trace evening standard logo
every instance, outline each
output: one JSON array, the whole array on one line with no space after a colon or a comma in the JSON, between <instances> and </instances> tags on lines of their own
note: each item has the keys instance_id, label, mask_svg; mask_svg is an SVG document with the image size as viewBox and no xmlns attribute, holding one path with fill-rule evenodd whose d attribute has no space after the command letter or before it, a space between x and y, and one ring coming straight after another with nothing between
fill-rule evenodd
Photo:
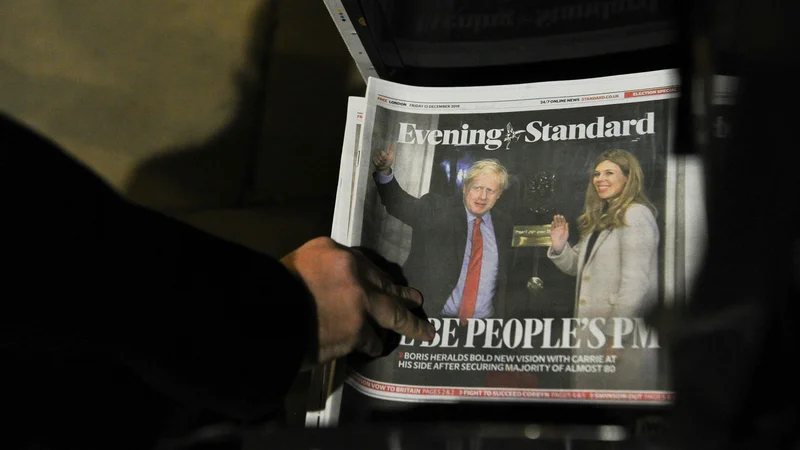
<instances>
[{"instance_id":1,"label":"evening standard logo","mask_svg":"<svg viewBox=\"0 0 800 450\"><path fill-rule=\"evenodd\" d=\"M415 123L400 122L397 142L404 144L419 144L464 146L483 145L485 150L493 151L502 148L510 150L512 144L522 138L528 143L539 142L608 138L651 134L655 134L655 112L647 112L643 117L624 120L606 120L605 116L599 116L592 123L551 124L536 120L530 122L522 129L517 130L509 121L505 128L481 129L473 129L466 123L459 129L440 130L436 129L419 129Z\"/></svg>"}]
</instances>

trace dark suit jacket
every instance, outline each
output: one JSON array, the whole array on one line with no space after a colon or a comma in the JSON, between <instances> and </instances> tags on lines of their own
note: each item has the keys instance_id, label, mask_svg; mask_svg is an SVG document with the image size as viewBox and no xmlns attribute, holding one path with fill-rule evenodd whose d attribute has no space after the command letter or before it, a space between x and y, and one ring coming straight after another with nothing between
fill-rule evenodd
<instances>
[{"instance_id":1,"label":"dark suit jacket","mask_svg":"<svg viewBox=\"0 0 800 450\"><path fill-rule=\"evenodd\" d=\"M158 437L191 430L203 417L242 423L262 420L282 408L283 398L297 374L303 356L315 336L314 304L303 283L273 258L209 235L158 213L127 202L97 176L49 142L0 115L0 194L4 210L2 239L3 285L3 309L0 319L0 411L5 418L0 444L1 448L94 449L150 449Z\"/></svg>"},{"instance_id":2,"label":"dark suit jacket","mask_svg":"<svg viewBox=\"0 0 800 450\"><path fill-rule=\"evenodd\" d=\"M457 283L463 262L468 233L466 213L462 198L448 198L430 193L416 199L402 189L395 178L387 184L376 183L381 200L387 212L413 228L411 250L403 268L410 285L420 290L425 298L424 310L431 317L439 317L447 299ZM495 317L505 317L505 293L513 226L510 216L496 209L491 209L491 216L498 248L498 282L493 301Z\"/></svg>"}]
</instances>

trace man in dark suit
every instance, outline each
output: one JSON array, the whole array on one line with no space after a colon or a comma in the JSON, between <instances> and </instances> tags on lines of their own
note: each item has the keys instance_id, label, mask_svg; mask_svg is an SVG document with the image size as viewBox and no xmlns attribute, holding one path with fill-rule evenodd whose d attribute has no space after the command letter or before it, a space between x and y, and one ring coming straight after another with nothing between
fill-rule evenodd
<instances>
[{"instance_id":1,"label":"man in dark suit","mask_svg":"<svg viewBox=\"0 0 800 450\"><path fill-rule=\"evenodd\" d=\"M372 158L376 169L374 177L381 200L388 213L413 228L411 250L403 268L410 284L417 286L425 295L424 309L431 317L460 317L462 324L469 318L504 317L506 310L504 301L513 225L510 216L494 209L496 202L508 186L508 172L497 160L478 161L470 168L463 182L462 199L448 198L429 193L417 199L403 190L395 178L391 168L394 161L394 145L387 152L379 152Z\"/></svg>"},{"instance_id":2,"label":"man in dark suit","mask_svg":"<svg viewBox=\"0 0 800 450\"><path fill-rule=\"evenodd\" d=\"M433 339L434 328L406 308L423 301L415 290L397 286L370 261L326 238L313 239L279 260L209 234L126 200L78 160L12 117L0 114L0 193L5 210L1 257L5 267L3 312L0 316L0 411L5 418L0 448L27 449L148 449L174 438L202 438L203 425L222 424L238 429L279 417L285 396L299 372L358 350L374 357L384 352L381 336L387 328L415 339Z\"/></svg>"}]
</instances>

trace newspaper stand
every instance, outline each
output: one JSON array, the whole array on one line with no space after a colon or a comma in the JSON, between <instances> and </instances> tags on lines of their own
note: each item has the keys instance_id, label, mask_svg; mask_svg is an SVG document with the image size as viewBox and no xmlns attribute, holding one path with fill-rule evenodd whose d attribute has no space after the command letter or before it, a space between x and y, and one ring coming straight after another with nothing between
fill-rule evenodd
<instances>
[{"instance_id":1,"label":"newspaper stand","mask_svg":"<svg viewBox=\"0 0 800 450\"><path fill-rule=\"evenodd\" d=\"M436 87L494 85L589 78L682 67L680 43L677 38L676 2L648 2L647 8L635 8L632 3L612 8L602 2L580 1L565 5L558 1L524 2L465 1L461 2L324 0L328 10L364 79L373 77L411 85ZM614 448L633 448L637 441L658 439L666 434L669 405L644 406L611 404L551 403L463 403L419 404L394 410L377 409L355 412L346 405L350 397L359 394L342 383L342 362L315 370L307 420L308 433L301 439L310 448L339 448L337 443L352 445L354 436L359 436L360 448L494 448L494 444L506 448L600 448L614 442ZM526 289L534 296L547 282L538 274L549 240L549 223L516 224L513 247L533 257ZM550 187L540 179L536 191L525 194L542 198Z\"/></svg>"}]
</instances>

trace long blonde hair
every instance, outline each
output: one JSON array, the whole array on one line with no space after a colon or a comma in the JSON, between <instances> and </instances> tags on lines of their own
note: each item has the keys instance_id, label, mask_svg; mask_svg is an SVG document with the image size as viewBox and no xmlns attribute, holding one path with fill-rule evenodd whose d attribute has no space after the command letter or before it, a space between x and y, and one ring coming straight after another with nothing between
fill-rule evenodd
<instances>
[{"instance_id":1,"label":"long blonde hair","mask_svg":"<svg viewBox=\"0 0 800 450\"><path fill-rule=\"evenodd\" d=\"M616 149L607 151L597 157L589 174L589 181L585 198L584 213L577 219L582 237L596 231L626 226L624 218L627 210L631 205L637 203L648 207L655 216L657 211L644 192L644 174L636 157L625 150ZM619 166L627 181L621 193L617 196L606 201L600 198L593 182L595 168L604 161L609 161Z\"/></svg>"}]
</instances>

